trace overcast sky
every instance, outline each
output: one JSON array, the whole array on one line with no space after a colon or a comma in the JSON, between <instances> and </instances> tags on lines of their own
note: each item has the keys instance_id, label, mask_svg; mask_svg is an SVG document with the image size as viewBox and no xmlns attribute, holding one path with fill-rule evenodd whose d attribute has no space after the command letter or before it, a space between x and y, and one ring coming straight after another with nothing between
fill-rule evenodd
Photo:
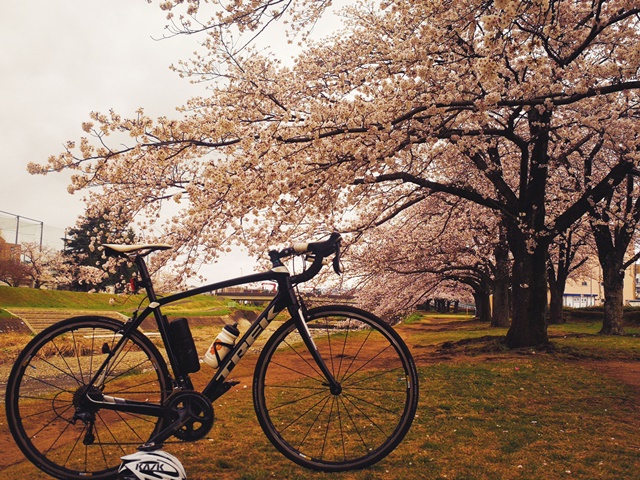
<instances>
[{"instance_id":1,"label":"overcast sky","mask_svg":"<svg viewBox=\"0 0 640 480\"><path fill-rule=\"evenodd\" d=\"M155 41L152 37L162 37L164 15L156 5L149 5L143 0L32 0L28 2L5 2L3 6L3 25L0 30L2 74L0 80L0 142L2 146L0 188L0 210L42 221L48 226L63 228L71 226L83 211L82 196L67 194L68 174L50 174L46 176L30 176L25 169L29 162L44 163L50 155L60 153L65 141L78 139L82 133L80 125L92 110L107 111L112 108L127 116L141 106L153 115L174 115L175 108L196 92L196 88L170 71L169 65L190 51L195 39L178 38L173 40Z\"/></svg>"},{"instance_id":2,"label":"overcast sky","mask_svg":"<svg viewBox=\"0 0 640 480\"><path fill-rule=\"evenodd\" d=\"M156 3L150 5L144 0L29 0L3 3L3 24L0 30L0 63L2 67L0 78L0 144L2 148L0 159L0 211L44 222L44 243L59 242L66 228L73 226L84 210L83 194L67 194L70 173L54 173L43 176L32 176L25 171L29 162L45 163L49 156L61 153L67 140L79 140L82 134L81 123L88 120L90 111L108 112L111 108L126 117L142 106L150 116L178 116L174 109L204 90L202 86L193 85L170 70L169 65L187 57L197 48L198 37L183 36L161 41L166 17ZM15 234L14 218L0 213L0 229L6 239L13 242ZM236 257L224 267L234 275L247 274L251 263L242 262ZM20 227L21 241L39 240L37 229L24 220ZM316 29L319 37L325 35L337 23L332 19ZM291 46L279 49L291 56ZM262 42L274 42L272 34Z\"/></svg>"},{"instance_id":3,"label":"overcast sky","mask_svg":"<svg viewBox=\"0 0 640 480\"><path fill-rule=\"evenodd\" d=\"M154 117L162 115L175 116L175 108L203 90L179 77L168 68L170 64L188 56L196 47L196 37L183 37L160 41L154 40L163 36L164 14L156 4L149 5L143 0L29 0L3 3L3 24L0 30L0 63L2 67L0 78L0 143L1 147L0 210L44 222L44 243L52 243L62 237L65 228L73 226L85 209L81 194L67 194L68 173L31 176L25 171L29 162L44 163L49 156L62 152L64 143L69 140L77 140L83 133L80 127L91 111L107 112L111 107L124 116L132 114L139 106ZM1 227L6 240L14 241L15 230L13 218L2 215ZM20 241L29 241L28 232L38 237L39 233L26 220L21 223ZM232 274L249 273L249 268L235 260Z\"/></svg>"}]
</instances>

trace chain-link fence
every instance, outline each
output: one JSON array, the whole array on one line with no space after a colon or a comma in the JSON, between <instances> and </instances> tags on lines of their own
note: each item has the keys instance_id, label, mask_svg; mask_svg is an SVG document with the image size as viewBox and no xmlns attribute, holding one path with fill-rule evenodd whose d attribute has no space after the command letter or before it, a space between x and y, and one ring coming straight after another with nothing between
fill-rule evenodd
<instances>
[{"instance_id":1,"label":"chain-link fence","mask_svg":"<svg viewBox=\"0 0 640 480\"><path fill-rule=\"evenodd\" d=\"M0 211L0 235L6 242L11 244L34 243L45 245L58 249L63 249L64 243L65 229L60 227L54 227L46 225L42 221L3 211Z\"/></svg>"}]
</instances>

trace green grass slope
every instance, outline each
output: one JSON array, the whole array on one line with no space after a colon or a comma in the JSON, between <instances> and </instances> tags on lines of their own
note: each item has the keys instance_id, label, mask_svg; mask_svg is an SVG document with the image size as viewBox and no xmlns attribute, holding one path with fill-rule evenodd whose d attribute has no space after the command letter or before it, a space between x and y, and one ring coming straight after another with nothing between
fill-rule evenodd
<instances>
[{"instance_id":1,"label":"green grass slope","mask_svg":"<svg viewBox=\"0 0 640 480\"><path fill-rule=\"evenodd\" d=\"M137 308L141 303L145 306L144 295L115 295L103 293L89 293L65 291L46 290L0 286L0 310L12 309L10 307L31 308L96 310L121 312L126 315ZM217 316L228 314L233 303L224 298L210 295L200 295L177 302L163 309L167 314L178 315Z\"/></svg>"}]
</instances>

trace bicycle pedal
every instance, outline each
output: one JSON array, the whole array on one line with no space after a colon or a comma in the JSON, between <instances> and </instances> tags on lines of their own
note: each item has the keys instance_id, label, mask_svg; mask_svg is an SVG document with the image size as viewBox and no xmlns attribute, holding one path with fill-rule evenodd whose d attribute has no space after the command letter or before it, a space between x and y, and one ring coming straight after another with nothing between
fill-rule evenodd
<instances>
[{"instance_id":1,"label":"bicycle pedal","mask_svg":"<svg viewBox=\"0 0 640 480\"><path fill-rule=\"evenodd\" d=\"M234 386L238 385L241 382L237 381L226 381L222 383L222 384L215 393L212 399L211 398L212 403L214 401L226 393Z\"/></svg>"}]
</instances>

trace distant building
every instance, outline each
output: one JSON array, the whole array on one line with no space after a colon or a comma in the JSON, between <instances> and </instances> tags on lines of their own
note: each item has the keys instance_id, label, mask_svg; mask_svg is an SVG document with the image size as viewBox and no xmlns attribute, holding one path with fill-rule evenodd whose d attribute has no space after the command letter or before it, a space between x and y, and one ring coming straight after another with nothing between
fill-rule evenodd
<instances>
[{"instance_id":1,"label":"distant building","mask_svg":"<svg viewBox=\"0 0 640 480\"><path fill-rule=\"evenodd\" d=\"M22 250L22 246L18 244L14 244L8 243L7 246L8 247L9 257L11 260L20 261L21 257Z\"/></svg>"},{"instance_id":2,"label":"distant building","mask_svg":"<svg viewBox=\"0 0 640 480\"><path fill-rule=\"evenodd\" d=\"M19 262L21 257L22 249L21 245L17 244L9 243L0 236L0 259L5 260L10 260Z\"/></svg>"},{"instance_id":3,"label":"distant building","mask_svg":"<svg viewBox=\"0 0 640 480\"><path fill-rule=\"evenodd\" d=\"M567 307L576 308L582 308L602 305L604 301L604 294L602 274L602 270L598 264L591 269L592 274L576 279L568 279L563 298L563 305ZM639 292L640 284L640 264L633 264L626 270L625 274L623 296L625 305L635 305L640 306Z\"/></svg>"}]
</instances>

